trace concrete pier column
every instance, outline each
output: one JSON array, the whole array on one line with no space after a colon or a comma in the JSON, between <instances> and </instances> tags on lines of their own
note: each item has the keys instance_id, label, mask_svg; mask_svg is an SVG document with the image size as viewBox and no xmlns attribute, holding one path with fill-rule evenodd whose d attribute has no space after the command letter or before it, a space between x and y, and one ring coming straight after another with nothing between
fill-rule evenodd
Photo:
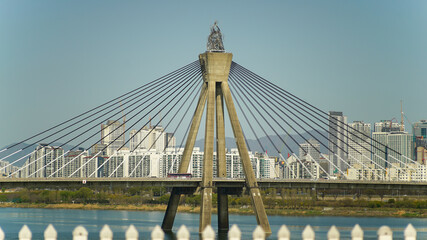
<instances>
[{"instance_id":1,"label":"concrete pier column","mask_svg":"<svg viewBox=\"0 0 427 240\"><path fill-rule=\"evenodd\" d=\"M171 232L176 214L180 198L180 193L177 192L177 189L174 188L171 193L171 195L169 199L167 208L165 214L162 224L162 228L164 232Z\"/></svg>"},{"instance_id":2,"label":"concrete pier column","mask_svg":"<svg viewBox=\"0 0 427 240\"><path fill-rule=\"evenodd\" d=\"M217 192L218 216L218 230L221 232L228 232L229 228L229 221L228 202L228 196L226 193L224 188L217 188Z\"/></svg>"},{"instance_id":3,"label":"concrete pier column","mask_svg":"<svg viewBox=\"0 0 427 240\"><path fill-rule=\"evenodd\" d=\"M202 233L206 226L211 225L212 205L212 198L213 176L213 158L214 140L215 118L215 100L216 84L210 77L209 71L205 80L208 85L207 96L205 136L204 149L203 171L201 187L201 204L200 215L199 232ZM202 56L201 58L201 63L204 63ZM209 66L205 66L205 68ZM203 64L202 67L203 70Z\"/></svg>"},{"instance_id":4,"label":"concrete pier column","mask_svg":"<svg viewBox=\"0 0 427 240\"><path fill-rule=\"evenodd\" d=\"M227 178L226 165L225 135L224 112L223 96L220 82L216 82L216 132L217 136L216 140L217 146L217 178ZM228 196L224 188L217 188L217 198L218 220L218 230L221 232L228 232L229 228L228 207Z\"/></svg>"}]
</instances>

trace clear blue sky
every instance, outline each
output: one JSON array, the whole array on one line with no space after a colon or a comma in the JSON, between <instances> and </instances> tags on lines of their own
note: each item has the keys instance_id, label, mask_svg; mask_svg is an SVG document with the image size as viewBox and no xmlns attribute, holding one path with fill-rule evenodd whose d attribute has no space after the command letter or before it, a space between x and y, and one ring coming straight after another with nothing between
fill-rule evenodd
<instances>
[{"instance_id":1,"label":"clear blue sky","mask_svg":"<svg viewBox=\"0 0 427 240\"><path fill-rule=\"evenodd\" d=\"M383 119L400 118L400 99L404 101L404 112L412 122L427 118L426 104L427 100L427 1L246 1L50 1L0 0L0 146L16 142L155 79L197 59L198 54L204 52L210 25L217 19L224 35L224 43L226 50L233 53L235 61L287 90L325 110L343 111L350 121L361 120L372 123Z\"/></svg>"}]
</instances>

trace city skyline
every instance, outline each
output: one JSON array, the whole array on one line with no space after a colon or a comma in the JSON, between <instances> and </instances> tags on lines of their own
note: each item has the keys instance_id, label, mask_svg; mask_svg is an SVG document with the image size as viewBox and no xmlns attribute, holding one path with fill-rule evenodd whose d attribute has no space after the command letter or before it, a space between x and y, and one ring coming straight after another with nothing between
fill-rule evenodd
<instances>
[{"instance_id":1,"label":"city skyline","mask_svg":"<svg viewBox=\"0 0 427 240\"><path fill-rule=\"evenodd\" d=\"M426 35L421 29L427 18L424 13L427 8L427 3L416 1L405 3L395 1L359 2L343 3L339 1L310 2L310 4L293 2L276 2L265 4L250 2L241 7L239 3L218 3L228 6L220 11L207 9L206 4L198 3L189 8L184 4L170 3L166 5L154 3L74 2L65 3L44 1L32 2L22 2L2 1L0 11L0 34L5 37L0 45L0 51L5 53L0 56L0 97L2 113L8 115L0 120L1 131L0 146L11 144L43 130L159 77L196 59L198 54L206 50L206 39L210 26L217 19L224 35L225 50L233 53L237 62L283 88L326 111L342 111L351 121L360 120L369 123L400 117L400 100L403 100L403 111L412 123L427 118L422 111L422 88L415 86L422 86L427 70L422 66L427 58ZM242 7L246 11L233 11ZM411 132L407 125L405 117L406 131Z\"/></svg>"}]
</instances>

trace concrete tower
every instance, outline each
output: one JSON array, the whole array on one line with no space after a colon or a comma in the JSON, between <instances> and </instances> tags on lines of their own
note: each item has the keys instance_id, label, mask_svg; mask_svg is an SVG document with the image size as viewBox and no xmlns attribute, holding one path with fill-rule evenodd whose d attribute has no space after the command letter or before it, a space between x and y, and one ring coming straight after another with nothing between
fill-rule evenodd
<instances>
[{"instance_id":1,"label":"concrete tower","mask_svg":"<svg viewBox=\"0 0 427 240\"><path fill-rule=\"evenodd\" d=\"M201 204L199 230L201 233L207 225L211 225L213 181L213 159L215 138L215 122L216 128L218 177L226 177L226 161L225 140L224 117L224 100L227 109L246 179L246 186L249 191L256 216L258 225L262 226L266 233L271 233L270 227L253 169L251 163L248 151L228 84L228 78L233 54L224 52L221 33L216 24L211 28L211 33L208 39L207 52L199 55L199 59L203 76L202 88L199 100L191 125L187 139L178 173L187 173L194 145L205 105L206 105L206 118L203 171L201 187ZM229 227L228 218L228 199L227 194L230 193L227 188L218 188L218 226L220 231L227 231ZM175 187L171 193L168 205L163 222L162 227L165 232L171 230L181 194L185 192Z\"/></svg>"}]
</instances>

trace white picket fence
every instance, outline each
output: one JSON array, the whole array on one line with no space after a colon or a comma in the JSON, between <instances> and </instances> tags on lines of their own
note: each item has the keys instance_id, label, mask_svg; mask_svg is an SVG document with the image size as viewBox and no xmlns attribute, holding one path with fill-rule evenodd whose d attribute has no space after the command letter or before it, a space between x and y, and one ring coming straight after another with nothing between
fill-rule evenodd
<instances>
[{"instance_id":1,"label":"white picket fence","mask_svg":"<svg viewBox=\"0 0 427 240\"><path fill-rule=\"evenodd\" d=\"M377 230L378 240L393 240L393 231L387 226L382 226ZM72 233L73 237L73 240L88 240L88 231L82 226L77 226ZM404 240L416 240L417 233L415 228L410 224L404 229ZM228 240L241 240L241 231L237 225L233 225L228 232ZM108 225L104 225L99 234L100 240L113 240L113 233ZM57 240L57 232L51 223L44 232L44 240ZM363 240L364 233L361 227L357 223L351 231L351 236L352 240ZM301 239L306 240L315 240L315 233L311 226L307 224L301 235ZM125 234L126 240L139 240L139 234L135 226L130 225ZM190 240L190 233L186 226L182 225L176 234L177 240ZM277 234L277 240L290 240L291 235L286 225L282 225ZM32 240L32 233L28 226L24 224L19 233L19 240ZM202 240L214 240L216 235L212 227L208 225L202 233ZM264 240L266 237L264 230L258 225L252 233L252 240ZM151 233L151 240L164 240L164 233L160 227L156 226ZM328 240L340 240L340 234L336 226L332 226L327 233ZM0 240L4 240L6 237L2 229L0 227ZM8 238L16 236L8 236ZM271 239L275 239L273 236Z\"/></svg>"}]
</instances>

